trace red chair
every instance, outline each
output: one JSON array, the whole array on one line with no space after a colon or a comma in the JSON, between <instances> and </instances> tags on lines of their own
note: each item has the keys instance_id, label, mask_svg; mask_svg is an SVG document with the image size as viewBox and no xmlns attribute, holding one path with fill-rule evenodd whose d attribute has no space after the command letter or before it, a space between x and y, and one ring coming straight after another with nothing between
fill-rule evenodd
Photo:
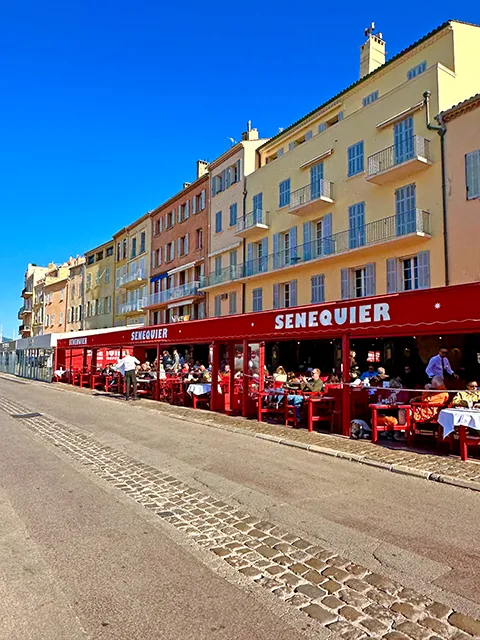
<instances>
[{"instance_id":1,"label":"red chair","mask_svg":"<svg viewBox=\"0 0 480 640\"><path fill-rule=\"evenodd\" d=\"M263 415L282 415L285 419L285 405L284 407L285 398L281 397L283 394L267 391L260 392L256 391L257 411L257 417L259 422L263 422Z\"/></svg>"},{"instance_id":2,"label":"red chair","mask_svg":"<svg viewBox=\"0 0 480 640\"><path fill-rule=\"evenodd\" d=\"M437 420L440 411L448 405L448 399L441 405L432 405L431 403L419 402L411 402L411 422L409 430L406 433L407 442L412 442L416 437L426 435L435 437L435 445L443 442L442 434L442 430Z\"/></svg>"}]
</instances>

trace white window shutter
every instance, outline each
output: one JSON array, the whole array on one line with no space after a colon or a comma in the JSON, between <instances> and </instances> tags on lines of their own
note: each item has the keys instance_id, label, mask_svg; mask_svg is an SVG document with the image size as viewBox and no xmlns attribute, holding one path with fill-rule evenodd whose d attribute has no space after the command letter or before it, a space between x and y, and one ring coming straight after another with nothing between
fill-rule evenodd
<instances>
[{"instance_id":1,"label":"white window shutter","mask_svg":"<svg viewBox=\"0 0 480 640\"><path fill-rule=\"evenodd\" d=\"M418 276L419 288L430 288L430 258L429 251L425 251L418 254Z\"/></svg>"},{"instance_id":2,"label":"white window shutter","mask_svg":"<svg viewBox=\"0 0 480 640\"><path fill-rule=\"evenodd\" d=\"M350 274L349 269L341 269L341 299L348 299L351 297L350 292Z\"/></svg>"},{"instance_id":3,"label":"white window shutter","mask_svg":"<svg viewBox=\"0 0 480 640\"><path fill-rule=\"evenodd\" d=\"M279 308L280 300L280 294L279 285L280 284L276 283L273 286L273 306L274 310Z\"/></svg>"},{"instance_id":4,"label":"white window shutter","mask_svg":"<svg viewBox=\"0 0 480 640\"><path fill-rule=\"evenodd\" d=\"M185 204L185 219L189 218L190 212L189 210L190 202L188 199Z\"/></svg>"},{"instance_id":5,"label":"white window shutter","mask_svg":"<svg viewBox=\"0 0 480 640\"><path fill-rule=\"evenodd\" d=\"M374 296L376 292L375 271L375 263L368 263L365 267L365 296Z\"/></svg>"},{"instance_id":6,"label":"white window shutter","mask_svg":"<svg viewBox=\"0 0 480 640\"><path fill-rule=\"evenodd\" d=\"M297 280L293 280L289 282L290 290L290 306L294 307L297 306Z\"/></svg>"},{"instance_id":7,"label":"white window shutter","mask_svg":"<svg viewBox=\"0 0 480 640\"><path fill-rule=\"evenodd\" d=\"M466 165L466 177L467 199L480 198L480 149L471 153L467 154L465 159Z\"/></svg>"},{"instance_id":8,"label":"white window shutter","mask_svg":"<svg viewBox=\"0 0 480 640\"><path fill-rule=\"evenodd\" d=\"M197 198L195 195L192 199L192 214L196 214L197 212L196 208Z\"/></svg>"},{"instance_id":9,"label":"white window shutter","mask_svg":"<svg viewBox=\"0 0 480 640\"><path fill-rule=\"evenodd\" d=\"M158 250L158 266L162 264L162 248L161 246Z\"/></svg>"},{"instance_id":10,"label":"white window shutter","mask_svg":"<svg viewBox=\"0 0 480 640\"><path fill-rule=\"evenodd\" d=\"M178 238L177 241L177 255L180 256L182 255L181 250L182 239L180 238Z\"/></svg>"},{"instance_id":11,"label":"white window shutter","mask_svg":"<svg viewBox=\"0 0 480 640\"><path fill-rule=\"evenodd\" d=\"M184 251L185 255L189 253L189 234L187 233L185 237L184 246Z\"/></svg>"},{"instance_id":12,"label":"white window shutter","mask_svg":"<svg viewBox=\"0 0 480 640\"><path fill-rule=\"evenodd\" d=\"M181 205L178 205L177 210L177 218L178 222L181 222L182 220L182 209Z\"/></svg>"},{"instance_id":13,"label":"white window shutter","mask_svg":"<svg viewBox=\"0 0 480 640\"><path fill-rule=\"evenodd\" d=\"M201 210L205 209L206 203L206 191L204 188L201 193L200 206L200 210Z\"/></svg>"},{"instance_id":14,"label":"white window shutter","mask_svg":"<svg viewBox=\"0 0 480 640\"><path fill-rule=\"evenodd\" d=\"M175 225L176 219L176 212L175 208L172 212L172 226Z\"/></svg>"},{"instance_id":15,"label":"white window shutter","mask_svg":"<svg viewBox=\"0 0 480 640\"><path fill-rule=\"evenodd\" d=\"M155 256L155 250L153 250L151 254L151 265L154 269L157 265L156 266Z\"/></svg>"},{"instance_id":16,"label":"white window shutter","mask_svg":"<svg viewBox=\"0 0 480 640\"><path fill-rule=\"evenodd\" d=\"M386 265L387 273L387 293L396 293L398 290L398 263L396 258L387 259Z\"/></svg>"},{"instance_id":17,"label":"white window shutter","mask_svg":"<svg viewBox=\"0 0 480 640\"><path fill-rule=\"evenodd\" d=\"M173 240L171 243L171 259L173 260L175 256L175 243Z\"/></svg>"}]
</instances>

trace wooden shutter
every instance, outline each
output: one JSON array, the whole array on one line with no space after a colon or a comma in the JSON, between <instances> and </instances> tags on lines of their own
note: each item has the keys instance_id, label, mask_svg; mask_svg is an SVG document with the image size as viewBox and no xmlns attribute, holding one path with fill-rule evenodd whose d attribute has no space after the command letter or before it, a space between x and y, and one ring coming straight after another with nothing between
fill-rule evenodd
<instances>
[{"instance_id":1,"label":"wooden shutter","mask_svg":"<svg viewBox=\"0 0 480 640\"><path fill-rule=\"evenodd\" d=\"M252 275L253 271L253 244L249 243L247 247L247 275Z\"/></svg>"},{"instance_id":2,"label":"wooden shutter","mask_svg":"<svg viewBox=\"0 0 480 640\"><path fill-rule=\"evenodd\" d=\"M189 253L189 234L188 232L185 236L184 245L184 253L185 255Z\"/></svg>"},{"instance_id":3,"label":"wooden shutter","mask_svg":"<svg viewBox=\"0 0 480 640\"><path fill-rule=\"evenodd\" d=\"M190 205L190 201L188 199L185 204L185 219L189 218L190 213L189 209Z\"/></svg>"},{"instance_id":4,"label":"wooden shutter","mask_svg":"<svg viewBox=\"0 0 480 640\"><path fill-rule=\"evenodd\" d=\"M280 265L280 237L278 233L273 235L273 267L274 269L278 269Z\"/></svg>"},{"instance_id":5,"label":"wooden shutter","mask_svg":"<svg viewBox=\"0 0 480 640\"><path fill-rule=\"evenodd\" d=\"M332 235L332 215L333 214L329 213L322 218L322 249L323 255L329 255L333 253L334 249Z\"/></svg>"},{"instance_id":6,"label":"wooden shutter","mask_svg":"<svg viewBox=\"0 0 480 640\"><path fill-rule=\"evenodd\" d=\"M418 254L418 276L419 288L430 288L430 260L429 251L425 251Z\"/></svg>"},{"instance_id":7,"label":"wooden shutter","mask_svg":"<svg viewBox=\"0 0 480 640\"><path fill-rule=\"evenodd\" d=\"M201 193L200 204L200 210L202 210L205 208L206 204L206 191L204 188Z\"/></svg>"},{"instance_id":8,"label":"wooden shutter","mask_svg":"<svg viewBox=\"0 0 480 640\"><path fill-rule=\"evenodd\" d=\"M182 220L182 206L180 205L178 205L177 210L177 218L178 222L181 222Z\"/></svg>"},{"instance_id":9,"label":"wooden shutter","mask_svg":"<svg viewBox=\"0 0 480 640\"><path fill-rule=\"evenodd\" d=\"M349 269L341 269L341 299L348 299L351 297L350 290L350 273Z\"/></svg>"},{"instance_id":10,"label":"wooden shutter","mask_svg":"<svg viewBox=\"0 0 480 640\"><path fill-rule=\"evenodd\" d=\"M281 286L277 283L276 282L273 286L273 307L274 309L278 309L280 304L280 293L279 286Z\"/></svg>"},{"instance_id":11,"label":"wooden shutter","mask_svg":"<svg viewBox=\"0 0 480 640\"><path fill-rule=\"evenodd\" d=\"M365 292L366 296L374 296L376 292L375 271L375 263L368 263L365 267Z\"/></svg>"},{"instance_id":12,"label":"wooden shutter","mask_svg":"<svg viewBox=\"0 0 480 640\"><path fill-rule=\"evenodd\" d=\"M467 198L468 200L480 197L480 150L465 155L466 173L466 184Z\"/></svg>"},{"instance_id":13,"label":"wooden shutter","mask_svg":"<svg viewBox=\"0 0 480 640\"><path fill-rule=\"evenodd\" d=\"M311 238L312 222L305 222L303 225L303 257L304 261L310 260L312 256Z\"/></svg>"},{"instance_id":14,"label":"wooden shutter","mask_svg":"<svg viewBox=\"0 0 480 640\"><path fill-rule=\"evenodd\" d=\"M290 254L289 258L291 263L295 264L297 256L297 227L295 226L289 229L290 243Z\"/></svg>"},{"instance_id":15,"label":"wooden shutter","mask_svg":"<svg viewBox=\"0 0 480 640\"><path fill-rule=\"evenodd\" d=\"M297 306L297 280L293 280L289 282L290 290L290 306L294 307Z\"/></svg>"},{"instance_id":16,"label":"wooden shutter","mask_svg":"<svg viewBox=\"0 0 480 640\"><path fill-rule=\"evenodd\" d=\"M192 199L192 214L196 214L197 212L196 207L197 199L195 195Z\"/></svg>"},{"instance_id":17,"label":"wooden shutter","mask_svg":"<svg viewBox=\"0 0 480 640\"><path fill-rule=\"evenodd\" d=\"M397 292L398 288L398 263L396 258L387 259L386 265L387 273L387 293L393 293Z\"/></svg>"},{"instance_id":18,"label":"wooden shutter","mask_svg":"<svg viewBox=\"0 0 480 640\"><path fill-rule=\"evenodd\" d=\"M259 264L259 270L263 271L267 271L268 269L268 237L264 237L261 242L262 246L262 254L261 267Z\"/></svg>"}]
</instances>

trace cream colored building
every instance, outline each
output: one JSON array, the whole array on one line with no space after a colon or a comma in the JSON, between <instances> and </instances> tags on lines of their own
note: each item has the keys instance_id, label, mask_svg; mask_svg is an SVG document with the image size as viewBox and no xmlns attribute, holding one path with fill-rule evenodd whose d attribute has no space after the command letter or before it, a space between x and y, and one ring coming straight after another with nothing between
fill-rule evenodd
<instances>
[{"instance_id":1,"label":"cream colored building","mask_svg":"<svg viewBox=\"0 0 480 640\"><path fill-rule=\"evenodd\" d=\"M255 170L256 162L256 151L267 139L259 139L258 130L252 129L249 121L246 132L242 133L242 139L208 166L210 178L210 212L208 230L208 245L207 270L211 275L207 277L204 290L208 292L208 316L218 316L242 312L242 284L231 280L231 275L244 260L245 232L249 225L253 212L244 212L244 198L245 178ZM257 215L267 217L266 213ZM228 286L223 285L227 282Z\"/></svg>"},{"instance_id":2,"label":"cream colored building","mask_svg":"<svg viewBox=\"0 0 480 640\"><path fill-rule=\"evenodd\" d=\"M148 285L150 274L151 232L151 224L150 211L114 236L115 246L115 307L114 326L129 325L145 325L148 315L146 307L148 303Z\"/></svg>"},{"instance_id":3,"label":"cream colored building","mask_svg":"<svg viewBox=\"0 0 480 640\"><path fill-rule=\"evenodd\" d=\"M66 315L68 296L68 285L70 269L70 264L66 262L61 265L50 264L45 275L44 290L44 334L53 333L63 333L66 329Z\"/></svg>"},{"instance_id":4,"label":"cream colored building","mask_svg":"<svg viewBox=\"0 0 480 640\"><path fill-rule=\"evenodd\" d=\"M478 91L480 77L476 61L480 54L480 28L450 20L389 60L385 61L385 43L379 34L370 33L361 48L360 79L258 148L258 168L246 178L246 210L253 213L245 223L246 255L245 262L224 277L211 268L207 283L216 286L208 291L218 295L228 294L238 284L245 284L246 312L445 285L446 278L443 240L440 136L426 126L424 92L431 91L431 113L435 114ZM217 208L212 202L212 225Z\"/></svg>"},{"instance_id":5,"label":"cream colored building","mask_svg":"<svg viewBox=\"0 0 480 640\"><path fill-rule=\"evenodd\" d=\"M41 294L36 295L36 290L39 285L44 282L44 277L49 268L38 266L34 264L29 264L25 273L24 284L24 288L21 295L23 299L23 303L18 313L18 317L22 322L19 331L20 335L24 338L40 334L43 332L43 285L40 286Z\"/></svg>"},{"instance_id":6,"label":"cream colored building","mask_svg":"<svg viewBox=\"0 0 480 640\"><path fill-rule=\"evenodd\" d=\"M85 287L83 304L84 312L84 318L83 329L91 329L108 328L113 326L114 276L115 261L114 252L114 242L113 239L85 253Z\"/></svg>"}]
</instances>

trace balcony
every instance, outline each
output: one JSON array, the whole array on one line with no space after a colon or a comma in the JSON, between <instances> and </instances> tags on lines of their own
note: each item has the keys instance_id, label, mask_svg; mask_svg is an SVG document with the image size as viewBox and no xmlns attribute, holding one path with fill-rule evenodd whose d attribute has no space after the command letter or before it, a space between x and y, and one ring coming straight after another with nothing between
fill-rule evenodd
<instances>
[{"instance_id":1,"label":"balcony","mask_svg":"<svg viewBox=\"0 0 480 640\"><path fill-rule=\"evenodd\" d=\"M154 293L149 296L148 303L150 307L163 305L175 300L179 300L190 297L203 296L204 294L200 290L200 281L195 281L193 282L187 283L167 290Z\"/></svg>"},{"instance_id":2,"label":"balcony","mask_svg":"<svg viewBox=\"0 0 480 640\"><path fill-rule=\"evenodd\" d=\"M260 209L256 209L237 220L235 235L239 237L248 238L257 235L270 227L270 216L269 212Z\"/></svg>"},{"instance_id":3,"label":"balcony","mask_svg":"<svg viewBox=\"0 0 480 640\"><path fill-rule=\"evenodd\" d=\"M375 184L382 185L394 181L408 178L413 174L423 170L432 165L430 154L430 141L416 134L402 143L391 146L376 153L368 157L367 180Z\"/></svg>"},{"instance_id":4,"label":"balcony","mask_svg":"<svg viewBox=\"0 0 480 640\"><path fill-rule=\"evenodd\" d=\"M292 192L290 198L289 212L298 215L308 215L328 207L334 203L333 190L333 183L326 180L321 179Z\"/></svg>"},{"instance_id":5,"label":"balcony","mask_svg":"<svg viewBox=\"0 0 480 640\"><path fill-rule=\"evenodd\" d=\"M136 270L119 277L118 280L119 288L123 287L128 288L131 286L133 287L134 285L146 280L146 270L143 268L138 268Z\"/></svg>"},{"instance_id":6,"label":"balcony","mask_svg":"<svg viewBox=\"0 0 480 640\"><path fill-rule=\"evenodd\" d=\"M340 232L328 237L317 239L303 245L298 246L289 251L282 250L277 253L264 256L234 267L227 267L218 272L214 272L205 276L201 283L201 288L205 289L233 281L240 280L290 267L315 260L328 259L349 252L360 252L364 249L378 244L389 242L395 242L400 245L406 239L410 239L415 236L421 238L430 238L430 214L426 211L416 209L402 214L381 219L356 228Z\"/></svg>"},{"instance_id":7,"label":"balcony","mask_svg":"<svg viewBox=\"0 0 480 640\"><path fill-rule=\"evenodd\" d=\"M142 312L147 305L147 298L145 297L132 302L129 302L121 304L117 304L117 315L126 315L126 314Z\"/></svg>"},{"instance_id":8,"label":"balcony","mask_svg":"<svg viewBox=\"0 0 480 640\"><path fill-rule=\"evenodd\" d=\"M18 315L18 319L22 319L25 312L25 307L23 306L19 308Z\"/></svg>"},{"instance_id":9,"label":"balcony","mask_svg":"<svg viewBox=\"0 0 480 640\"><path fill-rule=\"evenodd\" d=\"M33 295L33 291L31 290L27 287L25 287L22 291L21 297L29 297Z\"/></svg>"}]
</instances>

